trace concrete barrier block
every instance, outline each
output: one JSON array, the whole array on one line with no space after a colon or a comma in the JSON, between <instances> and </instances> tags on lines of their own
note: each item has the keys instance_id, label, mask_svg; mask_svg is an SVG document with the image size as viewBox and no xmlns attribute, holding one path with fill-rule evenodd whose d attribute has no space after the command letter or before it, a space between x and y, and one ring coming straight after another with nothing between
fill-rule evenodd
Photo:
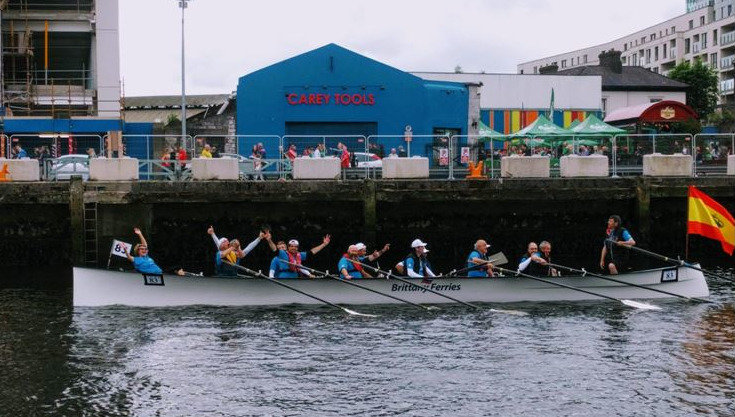
<instances>
[{"instance_id":1,"label":"concrete barrier block","mask_svg":"<svg viewBox=\"0 0 735 417\"><path fill-rule=\"evenodd\" d=\"M134 158L102 158L90 158L89 163L89 177L90 181L127 181L139 179L139 168L138 159Z\"/></svg>"},{"instance_id":2,"label":"concrete barrier block","mask_svg":"<svg viewBox=\"0 0 735 417\"><path fill-rule=\"evenodd\" d=\"M296 158L293 163L293 179L339 179L341 171L340 159L335 157L314 158L305 157L301 158Z\"/></svg>"},{"instance_id":3,"label":"concrete barrier block","mask_svg":"<svg viewBox=\"0 0 735 417\"><path fill-rule=\"evenodd\" d=\"M506 156L501 159L501 176L507 178L541 178L550 177L550 156L536 156Z\"/></svg>"},{"instance_id":4,"label":"concrete barrier block","mask_svg":"<svg viewBox=\"0 0 735 417\"><path fill-rule=\"evenodd\" d=\"M605 177L609 175L609 171L608 167L609 161L607 156L595 154L587 156L573 155L568 155L560 157L560 173L561 177Z\"/></svg>"},{"instance_id":5,"label":"concrete barrier block","mask_svg":"<svg viewBox=\"0 0 735 417\"><path fill-rule=\"evenodd\" d=\"M40 181L40 168L38 160L34 159L8 159L0 158L0 171L3 167L7 163L9 180L15 182Z\"/></svg>"},{"instance_id":6,"label":"concrete barrier block","mask_svg":"<svg viewBox=\"0 0 735 417\"><path fill-rule=\"evenodd\" d=\"M238 180L239 178L238 160L234 158L194 158L191 163L192 178L195 180Z\"/></svg>"},{"instance_id":7,"label":"concrete barrier block","mask_svg":"<svg viewBox=\"0 0 735 417\"><path fill-rule=\"evenodd\" d=\"M693 172L693 160L691 155L678 154L670 155L664 155L656 153L643 156L643 176L692 176Z\"/></svg>"},{"instance_id":8,"label":"concrete barrier block","mask_svg":"<svg viewBox=\"0 0 735 417\"><path fill-rule=\"evenodd\" d=\"M735 175L735 155L728 155L727 166L727 175Z\"/></svg>"},{"instance_id":9,"label":"concrete barrier block","mask_svg":"<svg viewBox=\"0 0 735 417\"><path fill-rule=\"evenodd\" d=\"M382 178L389 179L423 178L429 178L429 162L427 157L420 157L402 158L382 158Z\"/></svg>"}]
</instances>

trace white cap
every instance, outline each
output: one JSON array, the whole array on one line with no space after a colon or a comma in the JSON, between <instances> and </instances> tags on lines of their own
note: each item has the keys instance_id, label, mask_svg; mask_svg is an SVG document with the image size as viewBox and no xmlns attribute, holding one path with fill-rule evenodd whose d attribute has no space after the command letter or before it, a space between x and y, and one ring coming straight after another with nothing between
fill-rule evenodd
<instances>
[{"instance_id":1,"label":"white cap","mask_svg":"<svg viewBox=\"0 0 735 417\"><path fill-rule=\"evenodd\" d=\"M358 245L350 245L348 248L348 252L354 251L358 251L359 250Z\"/></svg>"},{"instance_id":2,"label":"white cap","mask_svg":"<svg viewBox=\"0 0 735 417\"><path fill-rule=\"evenodd\" d=\"M412 248L423 247L427 246L427 244L423 242L419 239L415 239L412 243L411 246Z\"/></svg>"},{"instance_id":3,"label":"white cap","mask_svg":"<svg viewBox=\"0 0 735 417\"><path fill-rule=\"evenodd\" d=\"M357 250L363 250L367 248L365 244L361 242L354 245L355 246Z\"/></svg>"},{"instance_id":4,"label":"white cap","mask_svg":"<svg viewBox=\"0 0 735 417\"><path fill-rule=\"evenodd\" d=\"M225 242L229 240L228 239L223 237L218 240L218 245L222 246L221 245Z\"/></svg>"},{"instance_id":5,"label":"white cap","mask_svg":"<svg viewBox=\"0 0 735 417\"><path fill-rule=\"evenodd\" d=\"M299 242L295 239L292 239L288 241L288 245L292 245L299 246Z\"/></svg>"}]
</instances>

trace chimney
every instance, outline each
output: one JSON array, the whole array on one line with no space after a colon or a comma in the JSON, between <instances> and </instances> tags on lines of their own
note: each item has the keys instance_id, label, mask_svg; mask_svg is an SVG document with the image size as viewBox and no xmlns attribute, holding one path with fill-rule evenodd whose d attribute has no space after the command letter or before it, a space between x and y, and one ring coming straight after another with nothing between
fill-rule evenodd
<instances>
[{"instance_id":1,"label":"chimney","mask_svg":"<svg viewBox=\"0 0 735 417\"><path fill-rule=\"evenodd\" d=\"M552 63L552 64L540 67L539 70L539 74L552 74L557 73L558 69L558 65L556 63Z\"/></svg>"},{"instance_id":2,"label":"chimney","mask_svg":"<svg viewBox=\"0 0 735 417\"><path fill-rule=\"evenodd\" d=\"M598 55L600 66L608 68L615 73L622 74L622 69L621 52L611 49L612 50L602 52Z\"/></svg>"}]
</instances>

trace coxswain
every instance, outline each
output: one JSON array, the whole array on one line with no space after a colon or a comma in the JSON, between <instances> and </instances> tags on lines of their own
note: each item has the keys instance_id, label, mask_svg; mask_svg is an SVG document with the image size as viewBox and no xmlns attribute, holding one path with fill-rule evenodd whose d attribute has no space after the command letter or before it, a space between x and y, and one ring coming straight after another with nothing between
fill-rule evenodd
<instances>
[{"instance_id":1,"label":"coxswain","mask_svg":"<svg viewBox=\"0 0 735 417\"><path fill-rule=\"evenodd\" d=\"M487 253L489 246L485 240L479 239L474 245L474 250L469 255L467 259L468 277L487 277L492 275L492 271L493 265L488 259Z\"/></svg>"},{"instance_id":2,"label":"coxswain","mask_svg":"<svg viewBox=\"0 0 735 417\"><path fill-rule=\"evenodd\" d=\"M411 245L412 251L403 261L404 265L403 268L408 276L416 278L427 277L435 277L435 275L430 268L430 264L427 259L428 248L426 249L427 244L419 239L415 239Z\"/></svg>"},{"instance_id":3,"label":"coxswain","mask_svg":"<svg viewBox=\"0 0 735 417\"><path fill-rule=\"evenodd\" d=\"M330 243L331 235L327 235L323 238L323 242L309 251L299 251L299 243L296 239L289 240L286 250L278 250L278 260L277 267L274 273L274 278L297 278L301 276L311 277L312 275L303 268L297 267L306 260L309 253L314 255L320 251Z\"/></svg>"},{"instance_id":4,"label":"coxswain","mask_svg":"<svg viewBox=\"0 0 735 417\"><path fill-rule=\"evenodd\" d=\"M619 246L634 246L636 243L628 230L623 227L621 218L617 215L611 215L608 220L607 227L607 235L602 248L600 258L600 268L604 271L606 267L611 275L616 275L627 268L629 257L629 249L617 248Z\"/></svg>"},{"instance_id":5,"label":"coxswain","mask_svg":"<svg viewBox=\"0 0 735 417\"><path fill-rule=\"evenodd\" d=\"M340 259L337 267L341 278L349 280L350 279L356 279L363 278L365 275L359 259L359 250L357 245L350 245L346 253Z\"/></svg>"},{"instance_id":6,"label":"coxswain","mask_svg":"<svg viewBox=\"0 0 735 417\"><path fill-rule=\"evenodd\" d=\"M134 228L134 233L139 236L140 243L135 245L133 249L133 256L129 253L127 251L123 244L123 251L129 261L133 263L134 268L139 272L146 274L162 274L163 272L161 268L157 265L153 259L148 256L148 246L145 238L139 228Z\"/></svg>"}]
</instances>

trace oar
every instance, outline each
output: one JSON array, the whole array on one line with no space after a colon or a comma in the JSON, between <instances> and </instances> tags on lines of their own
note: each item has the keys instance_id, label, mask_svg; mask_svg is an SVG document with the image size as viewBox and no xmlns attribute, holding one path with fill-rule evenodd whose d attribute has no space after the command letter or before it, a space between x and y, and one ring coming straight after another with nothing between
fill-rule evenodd
<instances>
[{"instance_id":1,"label":"oar","mask_svg":"<svg viewBox=\"0 0 735 417\"><path fill-rule=\"evenodd\" d=\"M322 275L322 276L342 282L383 296L405 303L427 310L438 310L438 307L430 306L426 306L409 301L398 297L375 290L361 285L354 282L337 277L329 274L325 272L321 271L302 265L293 263L283 260L280 261L292 266L305 269L310 272Z\"/></svg>"},{"instance_id":2,"label":"oar","mask_svg":"<svg viewBox=\"0 0 735 417\"><path fill-rule=\"evenodd\" d=\"M472 303L463 301L439 292L425 286L423 286L397 276L390 271L384 271L367 264L352 260L352 262L371 269L378 273L383 274L390 279L394 279L403 282L420 289L423 291L427 291L453 301L478 310L482 308ZM493 312L524 316L529 313L515 310L493 309L495 308L488 309Z\"/></svg>"},{"instance_id":3,"label":"oar","mask_svg":"<svg viewBox=\"0 0 735 417\"><path fill-rule=\"evenodd\" d=\"M716 273L702 269L680 259L675 259L646 250L635 246L621 245L617 245L617 246L630 250L636 251L641 253L664 261L669 262L690 268L691 269L706 273L718 278L731 282L735 282L735 280L731 278L726 277ZM616 244L618 243L614 241L609 240L607 241Z\"/></svg>"},{"instance_id":4,"label":"oar","mask_svg":"<svg viewBox=\"0 0 735 417\"><path fill-rule=\"evenodd\" d=\"M453 276L457 276L461 273L467 272L481 267L486 265L489 263L500 266L508 263L506 256L502 252L498 252L488 258L488 260L482 263L478 264L458 270L455 270L447 275Z\"/></svg>"},{"instance_id":5,"label":"oar","mask_svg":"<svg viewBox=\"0 0 735 417\"><path fill-rule=\"evenodd\" d=\"M590 291L576 287L545 279L526 274L519 271L513 271L499 267L495 267L498 271L510 274L517 275L530 279L546 283L547 284L581 292L603 298L620 302L627 306L640 309L659 310L662 309L657 306L645 303L624 299L620 299L602 294Z\"/></svg>"},{"instance_id":6,"label":"oar","mask_svg":"<svg viewBox=\"0 0 735 417\"><path fill-rule=\"evenodd\" d=\"M611 277L589 272L584 269L577 269L553 263L547 263L549 266L570 271L576 273L580 273L582 276L589 275L593 277L642 289L656 292L691 301L696 301L706 303L713 303L711 301L695 297L690 297L662 290L620 280Z\"/></svg>"},{"instance_id":7,"label":"oar","mask_svg":"<svg viewBox=\"0 0 735 417\"><path fill-rule=\"evenodd\" d=\"M284 287L308 297L314 299L332 307L339 309L351 315L370 317L377 317L376 315L361 313L338 305L313 295L307 293L266 275L259 271L251 270L240 265L234 264L224 260L224 263L239 269L253 276L260 277L280 286Z\"/></svg>"}]
</instances>

